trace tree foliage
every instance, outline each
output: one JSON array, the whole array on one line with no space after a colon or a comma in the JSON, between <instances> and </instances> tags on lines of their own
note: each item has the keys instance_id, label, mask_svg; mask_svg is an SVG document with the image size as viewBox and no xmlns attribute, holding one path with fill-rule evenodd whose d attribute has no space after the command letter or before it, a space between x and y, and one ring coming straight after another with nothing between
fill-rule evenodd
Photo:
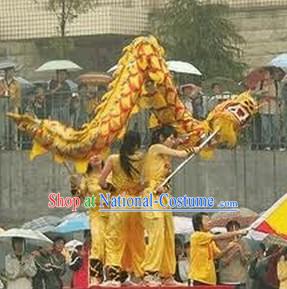
<instances>
[{"instance_id":1,"label":"tree foliage","mask_svg":"<svg viewBox=\"0 0 287 289\"><path fill-rule=\"evenodd\" d=\"M53 12L56 16L58 20L60 33L61 37L65 37L66 35L66 27L67 23L72 22L78 15L82 13L85 13L94 6L93 5L94 0L49 0L48 3L48 9Z\"/></svg>"},{"instance_id":2,"label":"tree foliage","mask_svg":"<svg viewBox=\"0 0 287 289\"><path fill-rule=\"evenodd\" d=\"M61 58L65 57L69 52L73 50L74 46L73 39L71 38L67 38L68 34L67 29L67 24L70 23L81 14L87 12L95 6L97 0L50 0L46 1L47 3L47 10L51 11L56 16L58 23L57 27L59 34L60 38L51 40L49 46L53 49L55 49L56 53ZM45 0L34 0L36 4Z\"/></svg>"},{"instance_id":3,"label":"tree foliage","mask_svg":"<svg viewBox=\"0 0 287 289\"><path fill-rule=\"evenodd\" d=\"M208 1L188 0L170 0L164 10L153 15L153 22L154 32L161 40L167 49L169 58L191 62L201 70L206 77L222 76L236 78L240 77L246 65L239 60L243 52L238 45L244 43L244 39L237 32L234 25L229 18L229 10L228 6L221 4L215 4Z\"/></svg>"}]
</instances>

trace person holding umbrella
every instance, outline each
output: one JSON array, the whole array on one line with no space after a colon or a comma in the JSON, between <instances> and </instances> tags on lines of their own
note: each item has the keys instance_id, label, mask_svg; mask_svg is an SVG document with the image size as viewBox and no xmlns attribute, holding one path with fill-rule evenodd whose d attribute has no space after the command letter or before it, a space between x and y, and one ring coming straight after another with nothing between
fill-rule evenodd
<instances>
[{"instance_id":1,"label":"person holding umbrella","mask_svg":"<svg viewBox=\"0 0 287 289\"><path fill-rule=\"evenodd\" d=\"M5 267L7 278L7 289L32 289L32 277L36 275L37 271L34 261L33 257L25 252L25 238L13 237L12 240L12 244L13 252L7 255L5 259Z\"/></svg>"},{"instance_id":2,"label":"person holding umbrella","mask_svg":"<svg viewBox=\"0 0 287 289\"><path fill-rule=\"evenodd\" d=\"M67 125L71 125L70 120L70 111L72 99L72 95L75 95L78 87L76 83L69 79L69 71L76 71L82 69L82 68L73 62L68 60L53 60L45 63L39 67L36 71L39 72L52 71L56 71L56 78L51 80L48 87L47 104L47 108L48 114L52 119L60 121Z\"/></svg>"},{"instance_id":3,"label":"person holding umbrella","mask_svg":"<svg viewBox=\"0 0 287 289\"><path fill-rule=\"evenodd\" d=\"M0 97L6 97L10 98L12 107L14 112L18 112L21 102L21 88L19 82L16 80L15 75L15 64L11 62L4 62L0 64L0 70L4 70L4 78L0 80Z\"/></svg>"},{"instance_id":4,"label":"person holding umbrella","mask_svg":"<svg viewBox=\"0 0 287 289\"><path fill-rule=\"evenodd\" d=\"M13 112L18 113L20 109L21 103L21 89L19 83L14 76L15 72L15 64L11 62L6 61L0 64L0 70L4 70L4 78L0 80L0 147L3 149L10 149L15 147L17 143L18 136L16 127L12 123L7 120L6 115L7 112Z\"/></svg>"}]
</instances>

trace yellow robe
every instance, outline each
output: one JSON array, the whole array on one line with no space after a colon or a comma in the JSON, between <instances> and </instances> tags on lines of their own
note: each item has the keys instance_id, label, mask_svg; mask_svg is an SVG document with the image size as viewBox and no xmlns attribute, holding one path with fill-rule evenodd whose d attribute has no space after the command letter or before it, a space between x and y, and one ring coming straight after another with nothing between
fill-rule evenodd
<instances>
[{"instance_id":1,"label":"yellow robe","mask_svg":"<svg viewBox=\"0 0 287 289\"><path fill-rule=\"evenodd\" d=\"M141 214L136 212L111 212L110 214L106 238L106 266L114 266L121 267L124 271L132 272L137 276L143 276L142 264L144 257L145 248L144 241L144 231L141 216ZM134 173L132 178L129 177L120 166L119 155L112 155L112 182L117 191L117 195L136 196L140 194L141 190L141 176L143 161L143 154L137 153L130 158L134 167L138 170L139 173Z\"/></svg>"},{"instance_id":2,"label":"yellow robe","mask_svg":"<svg viewBox=\"0 0 287 289\"><path fill-rule=\"evenodd\" d=\"M90 259L97 259L105 263L105 239L106 231L108 223L108 213L100 212L98 208L99 206L99 193L103 191L98 183L99 178L99 174L95 173L91 173L85 176L82 180L80 185L80 189L81 195L86 196L95 196L96 198L95 207L89 209L89 216L91 233L92 239L91 248Z\"/></svg>"},{"instance_id":3,"label":"yellow robe","mask_svg":"<svg viewBox=\"0 0 287 289\"><path fill-rule=\"evenodd\" d=\"M171 212L143 212L142 214L144 222L144 227L148 236L148 245L146 250L145 259L143 265L144 272L159 272L161 276L167 278L171 276L175 273L176 261L175 255L174 232L173 218ZM153 192L154 200L158 200L159 196L157 195L156 190L170 173L171 171L171 157L164 154L164 150L166 147L160 144L155 144L150 147L145 160L144 171L145 183L147 186L143 194L148 195ZM153 206L154 209L162 209L159 204Z\"/></svg>"}]
</instances>

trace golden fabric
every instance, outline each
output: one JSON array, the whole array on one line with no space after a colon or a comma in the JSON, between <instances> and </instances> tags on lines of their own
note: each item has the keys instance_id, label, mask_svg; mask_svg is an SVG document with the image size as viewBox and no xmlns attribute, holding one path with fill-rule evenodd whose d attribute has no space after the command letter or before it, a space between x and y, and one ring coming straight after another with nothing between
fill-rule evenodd
<instances>
[{"instance_id":1,"label":"golden fabric","mask_svg":"<svg viewBox=\"0 0 287 289\"><path fill-rule=\"evenodd\" d=\"M143 276L142 264L144 257L145 250L144 239L144 232L141 215L140 213L132 212L112 212L110 214L106 237L106 266L117 266L127 271L132 272L137 276ZM139 173L133 173L133 178L131 178L125 173L120 164L119 155L111 155L112 163L112 182L116 189L118 194L124 194L127 196L135 196L140 194L141 187L140 185L143 162L143 154L139 152L130 157L133 166Z\"/></svg>"},{"instance_id":2,"label":"golden fabric","mask_svg":"<svg viewBox=\"0 0 287 289\"><path fill-rule=\"evenodd\" d=\"M144 222L144 226L148 236L148 245L146 249L146 254L143 266L144 271L156 272L160 272L162 277L171 277L175 272L176 260L175 255L174 232L174 227L172 213L168 212L143 212L142 214ZM155 201L159 199L159 197L155 191L169 174L171 169L171 158L164 154L164 145L155 144L150 147L145 160L144 171L145 182L147 186L144 192L145 196L153 193ZM162 209L159 204L155 204L152 209Z\"/></svg>"},{"instance_id":3,"label":"golden fabric","mask_svg":"<svg viewBox=\"0 0 287 289\"><path fill-rule=\"evenodd\" d=\"M107 227L106 242L106 266L116 266L120 267L124 270L129 272L133 272L137 277L143 276L142 263L144 259L145 248L144 241L144 230L142 222L141 214L134 212L112 212L109 218L109 222Z\"/></svg>"},{"instance_id":4,"label":"golden fabric","mask_svg":"<svg viewBox=\"0 0 287 289\"><path fill-rule=\"evenodd\" d=\"M216 245L212 238L214 236L210 233L206 232L196 232L191 235L190 246L190 264L189 277L191 280L195 280L206 284L215 285L216 283L216 274L214 260L216 255L220 253L220 251Z\"/></svg>"},{"instance_id":5,"label":"golden fabric","mask_svg":"<svg viewBox=\"0 0 287 289\"><path fill-rule=\"evenodd\" d=\"M156 215L152 214L153 218L147 215L151 213L143 212L144 226L148 236L148 246L147 244L145 259L143 263L143 267L144 271L156 272L160 272L161 276L166 278L170 277L175 274L176 263L175 252L174 233L174 229L173 218L172 213L168 212L160 212Z\"/></svg>"},{"instance_id":6,"label":"golden fabric","mask_svg":"<svg viewBox=\"0 0 287 289\"><path fill-rule=\"evenodd\" d=\"M236 143L236 137L246 122L257 110L257 105L248 91L233 99L222 103L208 116L207 120L201 121L194 119L181 101L164 57L165 53L155 37L151 35L144 37L138 37L130 44L124 48L122 56L113 75L113 81L109 84L107 93L102 96L100 102L95 111L95 116L77 131L58 122L47 119L40 121L30 116L13 113L8 114L17 124L19 128L32 136L34 141L54 155L58 155L57 159L69 160L75 163L77 171L82 173L90 157L95 154L102 154L109 148L114 141L122 136L133 114L139 109L151 109L155 117L155 124L172 125L178 133L187 137L183 145L185 148L199 144L203 136L210 132L217 130L216 145L227 142L230 146Z\"/></svg>"},{"instance_id":7,"label":"golden fabric","mask_svg":"<svg viewBox=\"0 0 287 289\"><path fill-rule=\"evenodd\" d=\"M100 213L96 207L96 209L92 208L89 210L90 226L92 239L91 248L90 259L96 259L101 260L104 264L105 262L105 255L106 248L105 237L109 219L108 213Z\"/></svg>"},{"instance_id":8,"label":"golden fabric","mask_svg":"<svg viewBox=\"0 0 287 289\"><path fill-rule=\"evenodd\" d=\"M90 259L96 259L101 260L104 264L105 260L105 246L106 248L105 240L105 236L109 218L108 213L104 212L99 212L98 205L99 207L99 193L103 192L103 191L98 183L99 177L99 173L92 172L85 175L82 179L80 185L80 191L81 195L85 197L87 196L91 197L93 196L96 198L95 201L96 208L89 208L89 216L91 233L92 239L91 248Z\"/></svg>"}]
</instances>

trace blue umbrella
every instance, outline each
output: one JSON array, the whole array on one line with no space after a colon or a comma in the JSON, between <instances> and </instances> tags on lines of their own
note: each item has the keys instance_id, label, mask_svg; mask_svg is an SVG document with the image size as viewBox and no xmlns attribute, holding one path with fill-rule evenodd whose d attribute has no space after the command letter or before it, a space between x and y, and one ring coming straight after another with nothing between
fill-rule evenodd
<instances>
[{"instance_id":1,"label":"blue umbrella","mask_svg":"<svg viewBox=\"0 0 287 289\"><path fill-rule=\"evenodd\" d=\"M44 216L39 218L38 218L24 224L22 226L23 229L27 229L36 230L42 232L42 233L53 232L58 224L61 222L61 218L60 217L52 216Z\"/></svg>"},{"instance_id":2,"label":"blue umbrella","mask_svg":"<svg viewBox=\"0 0 287 289\"><path fill-rule=\"evenodd\" d=\"M75 232L78 231L89 230L90 226L89 225L89 219L86 213L73 213L63 218L63 221L57 226L53 232L56 233L62 233L62 234Z\"/></svg>"},{"instance_id":3,"label":"blue umbrella","mask_svg":"<svg viewBox=\"0 0 287 289\"><path fill-rule=\"evenodd\" d=\"M277 56L271 60L270 65L271 65L287 69L287 53L282 53L284 54L281 54Z\"/></svg>"}]
</instances>

